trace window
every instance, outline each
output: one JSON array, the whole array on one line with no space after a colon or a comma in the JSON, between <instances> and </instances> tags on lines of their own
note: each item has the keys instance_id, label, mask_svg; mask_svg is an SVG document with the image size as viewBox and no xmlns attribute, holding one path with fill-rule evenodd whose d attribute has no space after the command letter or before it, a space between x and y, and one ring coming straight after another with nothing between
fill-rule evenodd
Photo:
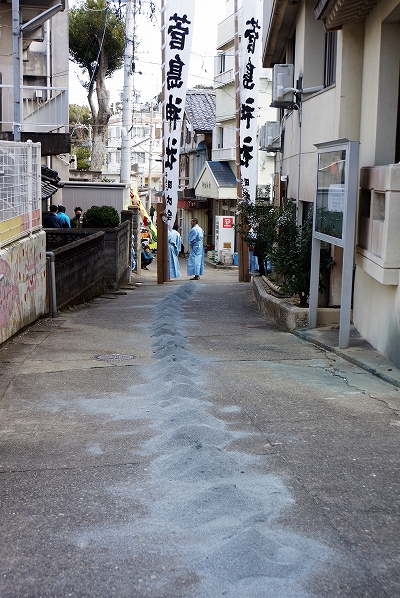
<instances>
[{"instance_id":1,"label":"window","mask_svg":"<svg viewBox=\"0 0 400 598\"><path fill-rule=\"evenodd\" d=\"M324 75L324 86L328 87L336 83L336 64L337 42L337 31L332 31L330 32L326 32L325 37L325 52Z\"/></svg>"},{"instance_id":2,"label":"window","mask_svg":"<svg viewBox=\"0 0 400 598\"><path fill-rule=\"evenodd\" d=\"M225 58L225 54L220 54L218 55L219 67L218 71L220 75L226 71Z\"/></svg>"},{"instance_id":3,"label":"window","mask_svg":"<svg viewBox=\"0 0 400 598\"><path fill-rule=\"evenodd\" d=\"M132 152L131 159L132 163L142 164L145 163L145 152Z\"/></svg>"}]
</instances>

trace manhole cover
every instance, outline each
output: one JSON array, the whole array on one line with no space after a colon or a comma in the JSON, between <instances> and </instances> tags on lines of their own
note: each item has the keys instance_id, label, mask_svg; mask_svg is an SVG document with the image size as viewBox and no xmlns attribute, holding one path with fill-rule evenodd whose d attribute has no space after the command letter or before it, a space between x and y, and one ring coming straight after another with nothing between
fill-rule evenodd
<instances>
[{"instance_id":1,"label":"manhole cover","mask_svg":"<svg viewBox=\"0 0 400 598\"><path fill-rule=\"evenodd\" d=\"M100 355L94 356L93 360L94 359L101 361L114 362L122 361L133 360L138 358L139 357L134 355L120 354L103 354L105 355Z\"/></svg>"}]
</instances>

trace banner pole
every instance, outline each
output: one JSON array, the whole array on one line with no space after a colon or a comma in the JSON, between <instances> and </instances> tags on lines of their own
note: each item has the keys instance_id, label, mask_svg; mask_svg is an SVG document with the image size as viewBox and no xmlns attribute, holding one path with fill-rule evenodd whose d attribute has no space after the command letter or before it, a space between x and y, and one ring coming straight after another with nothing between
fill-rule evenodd
<instances>
[{"instance_id":1,"label":"banner pole","mask_svg":"<svg viewBox=\"0 0 400 598\"><path fill-rule=\"evenodd\" d=\"M240 156L240 87L239 64L239 47L238 14L238 1L234 0L234 26L235 30L234 39L235 63L235 102L236 152L236 179L237 203L242 199L242 186L241 179ZM248 268L248 247L239 233L238 238L238 280L242 282L248 282L250 279ZM239 212L238 219L239 226L242 221L242 217Z\"/></svg>"}]
</instances>

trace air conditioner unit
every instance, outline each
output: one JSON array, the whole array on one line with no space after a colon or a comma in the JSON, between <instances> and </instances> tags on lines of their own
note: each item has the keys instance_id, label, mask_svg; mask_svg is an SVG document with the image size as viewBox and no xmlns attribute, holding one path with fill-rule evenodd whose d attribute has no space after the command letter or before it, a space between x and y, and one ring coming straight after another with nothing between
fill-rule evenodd
<instances>
[{"instance_id":1,"label":"air conditioner unit","mask_svg":"<svg viewBox=\"0 0 400 598\"><path fill-rule=\"evenodd\" d=\"M272 100L271 106L281 108L293 108L296 104L294 93L294 68L292 64L275 64L273 68Z\"/></svg>"},{"instance_id":2,"label":"air conditioner unit","mask_svg":"<svg viewBox=\"0 0 400 598\"><path fill-rule=\"evenodd\" d=\"M267 121L265 125L266 129L266 147L267 151L279 151L281 148L280 121Z\"/></svg>"},{"instance_id":3,"label":"air conditioner unit","mask_svg":"<svg viewBox=\"0 0 400 598\"><path fill-rule=\"evenodd\" d=\"M260 150L263 150L269 152L276 152L281 150L281 146L280 121L267 121L260 129L260 142L259 146Z\"/></svg>"}]
</instances>

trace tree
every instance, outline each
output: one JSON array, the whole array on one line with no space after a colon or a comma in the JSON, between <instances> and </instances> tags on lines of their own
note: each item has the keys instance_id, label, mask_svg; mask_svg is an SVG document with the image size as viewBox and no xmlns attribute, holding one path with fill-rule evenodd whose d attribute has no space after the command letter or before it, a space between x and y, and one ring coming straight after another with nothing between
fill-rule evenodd
<instances>
[{"instance_id":1,"label":"tree","mask_svg":"<svg viewBox=\"0 0 400 598\"><path fill-rule=\"evenodd\" d=\"M104 163L107 127L111 114L109 102L110 94L105 85L105 80L112 76L114 72L122 66L125 43L125 26L123 17L104 0L84 0L78 6L70 9L69 18L69 32L70 54L71 60L80 66L90 80L82 84L88 90L88 101L92 117L92 150L90 170L100 171ZM97 103L94 96L95 91Z\"/></svg>"},{"instance_id":2,"label":"tree","mask_svg":"<svg viewBox=\"0 0 400 598\"><path fill-rule=\"evenodd\" d=\"M90 136L90 132L92 124L92 117L90 109L86 106L82 106L75 104L69 104L69 128L72 142L87 140Z\"/></svg>"}]
</instances>

